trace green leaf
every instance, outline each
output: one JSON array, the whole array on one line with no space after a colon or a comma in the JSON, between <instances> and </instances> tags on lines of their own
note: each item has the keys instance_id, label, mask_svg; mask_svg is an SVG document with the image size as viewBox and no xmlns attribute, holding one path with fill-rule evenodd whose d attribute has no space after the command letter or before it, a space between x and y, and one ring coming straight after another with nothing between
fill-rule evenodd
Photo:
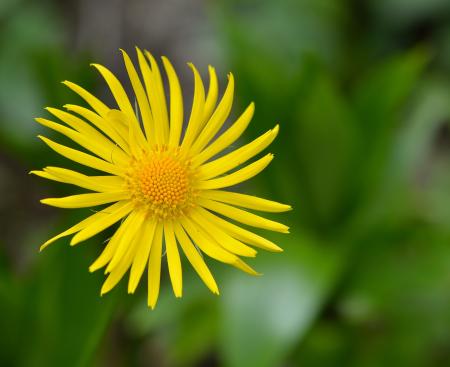
<instances>
[{"instance_id":1,"label":"green leaf","mask_svg":"<svg viewBox=\"0 0 450 367\"><path fill-rule=\"evenodd\" d=\"M356 196L361 203L372 200L376 200L377 191L385 179L385 171L395 143L396 132L400 125L402 111L405 107L405 103L417 86L417 82L428 60L428 54L422 49L417 49L392 58L378 66L366 75L355 89L353 93L354 108L362 130L359 158L359 170L355 172L355 180Z\"/></svg>"},{"instance_id":2,"label":"green leaf","mask_svg":"<svg viewBox=\"0 0 450 367\"><path fill-rule=\"evenodd\" d=\"M435 176L431 175L424 188L415 193L411 188L411 182L415 181L425 165L431 167L426 171L431 174L432 166L428 162L434 150L435 138L442 123L450 117L450 110L449 103L450 97L449 86L441 79L426 79L419 85L412 101L410 110L403 124L392 137L392 146L386 152L386 164L379 168L380 182L372 188L371 194L361 206L354 216L353 231L363 232L371 227L383 230L390 226L401 225L407 218L427 218L433 221L445 222L447 201L445 191L430 183ZM435 172L439 177L444 178L444 182L438 183L441 187L445 187L445 179L441 172L445 172L445 163L443 168ZM417 207L418 199L422 191L427 191L421 201L423 201L422 207Z\"/></svg>"},{"instance_id":3,"label":"green leaf","mask_svg":"<svg viewBox=\"0 0 450 367\"><path fill-rule=\"evenodd\" d=\"M264 273L263 277L252 277L239 273L229 275L222 286L221 307L221 351L226 367L261 367L278 366L297 342L306 332L318 314L345 261L346 251L337 251L343 247L321 247L317 242L294 236L282 240L286 245L284 254L259 254L256 268Z\"/></svg>"},{"instance_id":4,"label":"green leaf","mask_svg":"<svg viewBox=\"0 0 450 367\"><path fill-rule=\"evenodd\" d=\"M150 338L153 334L158 336L158 342L163 342L166 351L164 360L170 366L187 366L196 365L213 347L217 340L217 307L218 297L210 292L192 269L190 264L185 261L183 268L183 297L179 299L174 297L168 274L168 269L164 266L162 272L162 280L161 293L155 310L150 310L146 303L146 289L142 289L142 294L125 318L125 323L128 333L136 339Z\"/></svg>"},{"instance_id":5,"label":"green leaf","mask_svg":"<svg viewBox=\"0 0 450 367\"><path fill-rule=\"evenodd\" d=\"M352 176L352 171L357 153L359 132L356 128L354 116L347 103L340 94L333 80L321 71L310 83L308 94L297 103L298 113L295 129L297 167L299 186L304 188L302 210L309 209L309 219L314 221L313 225L323 233L323 229L335 225L341 225L345 218L345 207Z\"/></svg>"},{"instance_id":6,"label":"green leaf","mask_svg":"<svg viewBox=\"0 0 450 367\"><path fill-rule=\"evenodd\" d=\"M450 296L448 290L450 283L450 261L449 232L439 231L432 227L418 225L414 223L392 238L387 240L380 236L372 241L359 258L359 262L354 266L352 276L348 278L346 287L337 304L338 322L349 330L351 338L348 342L348 360L341 365L360 366L372 366L389 365L415 367L446 365L448 361L448 352L450 345L450 332L447 326L450 321Z\"/></svg>"},{"instance_id":7,"label":"green leaf","mask_svg":"<svg viewBox=\"0 0 450 367\"><path fill-rule=\"evenodd\" d=\"M14 327L8 335L8 342L16 353L10 365L23 367L54 366L82 367L92 365L93 354L96 351L115 310L116 300L115 295L100 297L100 288L103 278L103 274L92 274L88 272L89 263L93 261L100 247L98 241L92 240L74 248L68 246L68 241L63 239L49 247L44 253L39 253L37 243L32 245L35 249L36 265L25 275L9 283L9 295L14 296L11 301L15 308L13 313L0 313L0 325L7 325L12 318ZM24 352L17 354L19 350Z\"/></svg>"},{"instance_id":8,"label":"green leaf","mask_svg":"<svg viewBox=\"0 0 450 367\"><path fill-rule=\"evenodd\" d=\"M27 306L25 311L31 319L32 330L28 353L24 354L24 366L61 365L79 367L91 365L93 353L96 349L114 312L115 300L112 296L100 298L99 292L102 274L91 275L87 269L89 263L92 259L92 250L81 246L74 249L67 246L56 248L50 248L42 256L39 272L29 288L27 298L24 302Z\"/></svg>"},{"instance_id":9,"label":"green leaf","mask_svg":"<svg viewBox=\"0 0 450 367\"><path fill-rule=\"evenodd\" d=\"M358 113L367 134L368 140L372 141L387 132L391 131L397 125L392 125L397 113L413 90L429 58L428 53L423 49L416 49L408 53L399 55L385 61L368 72L354 89L353 96L355 108Z\"/></svg>"}]
</instances>

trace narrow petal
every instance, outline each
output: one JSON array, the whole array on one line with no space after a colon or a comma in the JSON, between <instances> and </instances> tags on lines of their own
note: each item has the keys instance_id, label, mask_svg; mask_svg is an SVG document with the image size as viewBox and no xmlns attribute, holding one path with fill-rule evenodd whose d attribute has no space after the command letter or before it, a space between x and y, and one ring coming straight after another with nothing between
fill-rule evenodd
<instances>
[{"instance_id":1,"label":"narrow petal","mask_svg":"<svg viewBox=\"0 0 450 367\"><path fill-rule=\"evenodd\" d=\"M216 282L214 278L198 250L194 246L189 238L186 234L182 227L177 223L175 223L174 226L175 233L179 243L188 260L206 285L214 294L219 294L219 290Z\"/></svg>"},{"instance_id":2,"label":"narrow petal","mask_svg":"<svg viewBox=\"0 0 450 367\"><path fill-rule=\"evenodd\" d=\"M89 167L112 174L120 176L125 176L125 170L118 166L114 165L99 158L92 156L88 154L65 146L57 143L45 137L39 135L38 137L42 140L52 149L56 152L65 157L71 160Z\"/></svg>"},{"instance_id":3,"label":"narrow petal","mask_svg":"<svg viewBox=\"0 0 450 367\"><path fill-rule=\"evenodd\" d=\"M218 139L215 140L196 156L192 158L192 163L193 167L197 167L211 158L218 153L225 149L231 145L240 137L247 127L253 117L254 113L254 103L251 103L247 108L231 127L216 138Z\"/></svg>"},{"instance_id":4,"label":"narrow petal","mask_svg":"<svg viewBox=\"0 0 450 367\"><path fill-rule=\"evenodd\" d=\"M106 204L112 202L128 199L130 195L128 191L118 191L116 192L108 192L92 193L73 195L60 198L52 198L42 199L41 203L52 206L63 208L80 208L96 206Z\"/></svg>"},{"instance_id":5,"label":"narrow petal","mask_svg":"<svg viewBox=\"0 0 450 367\"><path fill-rule=\"evenodd\" d=\"M30 173L44 178L63 183L75 185L79 187L98 192L119 191L124 187L124 182L119 176L86 176L75 171L57 167L47 167L42 171L31 171ZM111 178L110 185L104 184L102 178Z\"/></svg>"},{"instance_id":6,"label":"narrow petal","mask_svg":"<svg viewBox=\"0 0 450 367\"><path fill-rule=\"evenodd\" d=\"M107 118L109 111L105 113L105 118L86 108L80 106L69 104L63 106L68 110L76 113L81 116L87 120L103 132L117 145L128 155L130 153L127 134L123 135L112 126L110 122L105 119ZM112 155L114 162L115 150Z\"/></svg>"},{"instance_id":7,"label":"narrow petal","mask_svg":"<svg viewBox=\"0 0 450 367\"><path fill-rule=\"evenodd\" d=\"M115 232L105 247L100 255L89 268L89 271L92 272L104 267L110 262L115 253L120 242L127 231L128 226L130 222L133 218L133 211L131 214L126 217Z\"/></svg>"},{"instance_id":8,"label":"narrow petal","mask_svg":"<svg viewBox=\"0 0 450 367\"><path fill-rule=\"evenodd\" d=\"M156 228L155 233L151 247L148 266L148 306L154 309L156 305L159 294L160 286L160 282L161 266L163 227L161 223L158 223Z\"/></svg>"},{"instance_id":9,"label":"narrow petal","mask_svg":"<svg viewBox=\"0 0 450 367\"><path fill-rule=\"evenodd\" d=\"M119 80L115 76L112 72L102 65L94 63L90 65L97 69L102 76L105 80L121 111L123 111L126 115L130 121L136 119L135 112L123 87Z\"/></svg>"},{"instance_id":10,"label":"narrow petal","mask_svg":"<svg viewBox=\"0 0 450 367\"><path fill-rule=\"evenodd\" d=\"M133 208L133 204L127 201L117 209L108 211L102 210L107 215L103 215L95 220L90 222L71 239L71 245L75 245L89 238L90 238L109 227L120 220L126 216L131 212Z\"/></svg>"},{"instance_id":11,"label":"narrow petal","mask_svg":"<svg viewBox=\"0 0 450 367\"><path fill-rule=\"evenodd\" d=\"M220 190L206 190L201 192L201 196L207 199L218 201L236 206L256 210L268 212L282 212L291 210L293 208L289 205L283 204L273 201L253 196L240 193Z\"/></svg>"},{"instance_id":12,"label":"narrow petal","mask_svg":"<svg viewBox=\"0 0 450 367\"><path fill-rule=\"evenodd\" d=\"M181 221L183 227L191 238L202 251L210 257L222 262L230 264L237 262L237 257L221 247L204 231L196 224L184 217Z\"/></svg>"},{"instance_id":13,"label":"narrow petal","mask_svg":"<svg viewBox=\"0 0 450 367\"><path fill-rule=\"evenodd\" d=\"M168 122L163 123L162 116L162 112L161 107L159 103L159 94L156 89L155 77L144 55L140 49L136 48L138 59L139 64L142 76L146 90L152 113L152 116L155 123L154 130L152 133L154 135L156 143L161 145L166 143L168 138Z\"/></svg>"},{"instance_id":14,"label":"narrow petal","mask_svg":"<svg viewBox=\"0 0 450 367\"><path fill-rule=\"evenodd\" d=\"M134 239L140 231L143 223L145 219L145 211L133 211L128 222L126 230L118 244L114 254L106 270L108 273L114 270L115 268L120 262L125 255L127 250L132 244Z\"/></svg>"},{"instance_id":15,"label":"narrow petal","mask_svg":"<svg viewBox=\"0 0 450 367\"><path fill-rule=\"evenodd\" d=\"M117 190L123 189L125 184L126 184L126 180L125 180L121 177L113 175L104 175L100 176L86 176L88 177L96 182L97 182L106 188L110 189L114 188ZM50 168L54 169L57 167L52 167ZM58 170L60 169L62 168L58 168Z\"/></svg>"},{"instance_id":16,"label":"narrow petal","mask_svg":"<svg viewBox=\"0 0 450 367\"><path fill-rule=\"evenodd\" d=\"M221 100L217 108L203 130L201 132L192 147L192 153L195 154L199 153L211 140L216 134L222 126L227 118L231 110L233 101L234 87L234 76L230 73L228 77L229 78L227 87Z\"/></svg>"},{"instance_id":17,"label":"narrow petal","mask_svg":"<svg viewBox=\"0 0 450 367\"><path fill-rule=\"evenodd\" d=\"M262 151L269 145L270 145L277 135L279 130L278 124L274 129L270 130L255 140L217 159L200 166L199 171L199 178L204 179L211 178L226 172L242 164Z\"/></svg>"},{"instance_id":18,"label":"narrow petal","mask_svg":"<svg viewBox=\"0 0 450 367\"><path fill-rule=\"evenodd\" d=\"M109 109L106 105L97 98L80 86L76 84L69 81L64 81L63 84L70 88L70 89L76 93L82 98L101 116L105 116Z\"/></svg>"},{"instance_id":19,"label":"narrow petal","mask_svg":"<svg viewBox=\"0 0 450 367\"><path fill-rule=\"evenodd\" d=\"M261 275L261 274L257 272L251 267L247 264L241 259L238 259L238 261L232 265L238 269L250 275L257 276Z\"/></svg>"},{"instance_id":20,"label":"narrow petal","mask_svg":"<svg viewBox=\"0 0 450 367\"><path fill-rule=\"evenodd\" d=\"M29 173L40 177L43 178L59 182L63 182L62 180L49 173L45 171L35 170L31 171Z\"/></svg>"},{"instance_id":21,"label":"narrow petal","mask_svg":"<svg viewBox=\"0 0 450 367\"><path fill-rule=\"evenodd\" d=\"M112 122L113 126L122 134L126 134L129 144L129 148L132 156L137 157L141 155L142 150L146 149L147 144L137 137L142 136L142 131L140 127L135 124L129 122L128 118L122 111L113 109L108 113L108 120Z\"/></svg>"},{"instance_id":22,"label":"narrow petal","mask_svg":"<svg viewBox=\"0 0 450 367\"><path fill-rule=\"evenodd\" d=\"M137 245L136 240L132 240L127 249L125 254L117 265L110 273L104 283L101 289L101 296L113 289L119 282L124 276L127 271L131 267L134 256L135 258L136 249Z\"/></svg>"},{"instance_id":23,"label":"narrow petal","mask_svg":"<svg viewBox=\"0 0 450 367\"><path fill-rule=\"evenodd\" d=\"M197 203L205 208L213 211L237 221L251 226L265 229L283 233L289 233L289 227L277 222L267 219L246 211L236 208L232 206L207 199L200 198Z\"/></svg>"},{"instance_id":24,"label":"narrow petal","mask_svg":"<svg viewBox=\"0 0 450 367\"><path fill-rule=\"evenodd\" d=\"M81 133L90 137L91 138L103 140L104 139L108 141L103 134L99 132L89 124L77 117L65 111L60 110L56 108L46 107L45 109L50 113L65 123L73 129Z\"/></svg>"},{"instance_id":25,"label":"narrow petal","mask_svg":"<svg viewBox=\"0 0 450 367\"><path fill-rule=\"evenodd\" d=\"M178 78L176 73L171 63L166 57L162 57L163 64L169 81L170 99L170 121L169 140L168 145L171 147L176 147L179 145L181 134L183 122L183 101L182 92Z\"/></svg>"},{"instance_id":26,"label":"narrow petal","mask_svg":"<svg viewBox=\"0 0 450 367\"><path fill-rule=\"evenodd\" d=\"M112 157L112 153L115 149L113 143L109 144L105 142L100 139L96 139L83 134L77 131L62 125L46 119L40 118L36 118L35 121L42 125L54 130L66 136L84 148L95 154L106 161L110 161ZM125 155L121 156L118 154L116 154L116 159L121 166L126 166L129 160ZM120 151L116 152L119 153Z\"/></svg>"},{"instance_id":27,"label":"narrow petal","mask_svg":"<svg viewBox=\"0 0 450 367\"><path fill-rule=\"evenodd\" d=\"M128 286L128 293L134 293L138 285L149 259L150 250L154 235L157 223L155 219L149 219L144 222L143 227L140 238L136 239L137 242L138 240L136 253L134 257L132 266L131 268Z\"/></svg>"},{"instance_id":28,"label":"narrow petal","mask_svg":"<svg viewBox=\"0 0 450 367\"><path fill-rule=\"evenodd\" d=\"M189 235L201 249L204 252L209 256L218 260L229 264L243 271L253 275L259 275L254 270L238 257L230 253L217 244L215 240L199 226L191 222L185 218L182 224L184 228Z\"/></svg>"},{"instance_id":29,"label":"narrow petal","mask_svg":"<svg viewBox=\"0 0 450 367\"><path fill-rule=\"evenodd\" d=\"M274 159L272 154L267 154L267 155L252 163L234 172L227 175L201 182L198 184L198 188L203 190L223 188L232 186L245 181L255 176L265 169L270 162Z\"/></svg>"},{"instance_id":30,"label":"narrow petal","mask_svg":"<svg viewBox=\"0 0 450 367\"><path fill-rule=\"evenodd\" d=\"M215 68L209 65L208 70L210 79L208 91L205 103L204 113L202 119L204 125L209 120L214 111L216 104L218 96L218 79L215 70Z\"/></svg>"},{"instance_id":31,"label":"narrow petal","mask_svg":"<svg viewBox=\"0 0 450 367\"><path fill-rule=\"evenodd\" d=\"M133 108L123 87L119 80L115 77L113 73L103 66L98 64L92 64L92 66L96 68L104 78L110 89L121 111L127 116L128 122L134 126L134 130L136 130L137 134L136 138L138 139L139 143L145 146L146 141L138 122Z\"/></svg>"},{"instance_id":32,"label":"narrow petal","mask_svg":"<svg viewBox=\"0 0 450 367\"><path fill-rule=\"evenodd\" d=\"M49 245L60 238L71 235L82 230L106 216L108 216L112 213L121 210L127 203L122 201L114 204L88 217L80 222L54 237L45 242L40 248L40 252L44 249Z\"/></svg>"},{"instance_id":33,"label":"narrow petal","mask_svg":"<svg viewBox=\"0 0 450 367\"><path fill-rule=\"evenodd\" d=\"M169 124L164 87L161 75L158 64L154 58L151 53L146 50L144 52L146 56L150 63L150 66L153 78L153 83L152 88L155 92L155 95L157 103L157 108L158 112L157 115L159 119L158 122L162 126L164 130L164 135L165 141L167 144L169 132ZM152 109L155 115L156 112Z\"/></svg>"},{"instance_id":34,"label":"narrow petal","mask_svg":"<svg viewBox=\"0 0 450 367\"><path fill-rule=\"evenodd\" d=\"M155 141L153 133L154 129L154 122L150 108L149 102L143 86L141 82L134 66L130 58L127 53L123 50L121 50L124 60L125 64L132 86L135 93L141 114L143 124L147 139L151 144L155 144Z\"/></svg>"},{"instance_id":35,"label":"narrow petal","mask_svg":"<svg viewBox=\"0 0 450 367\"><path fill-rule=\"evenodd\" d=\"M174 232L173 223L171 222L166 222L164 225L164 234L167 254L167 258L169 273L174 293L177 298L182 297L182 270L181 263Z\"/></svg>"},{"instance_id":36,"label":"narrow petal","mask_svg":"<svg viewBox=\"0 0 450 367\"><path fill-rule=\"evenodd\" d=\"M184 138L181 146L185 153L190 152L190 148L192 144L197 136L202 123L202 117L204 112L205 100L205 95L204 86L200 74L192 63L188 63L189 66L192 70L194 74L194 95L191 113Z\"/></svg>"},{"instance_id":37,"label":"narrow petal","mask_svg":"<svg viewBox=\"0 0 450 367\"><path fill-rule=\"evenodd\" d=\"M209 211L202 208L198 208L199 212L204 216L215 223L232 236L244 242L268 251L275 252L282 252L283 250L278 246L272 242L254 233L249 231L226 220L214 214Z\"/></svg>"},{"instance_id":38,"label":"narrow petal","mask_svg":"<svg viewBox=\"0 0 450 367\"><path fill-rule=\"evenodd\" d=\"M129 121L128 117L121 111L117 109L110 109L108 113L105 118L106 122L115 129L115 130L127 143L130 147L131 143L129 140L129 129L130 131Z\"/></svg>"},{"instance_id":39,"label":"narrow petal","mask_svg":"<svg viewBox=\"0 0 450 367\"><path fill-rule=\"evenodd\" d=\"M115 176L88 176L72 170L58 167L45 167L44 173L50 174L52 180L74 185L90 190L100 192L122 191L125 186L125 181L121 177Z\"/></svg>"},{"instance_id":40,"label":"narrow petal","mask_svg":"<svg viewBox=\"0 0 450 367\"><path fill-rule=\"evenodd\" d=\"M192 212L191 215L192 219L202 228L208 228L208 233L217 243L228 251L237 255L249 257L256 257L257 251L237 240L229 235L218 226L214 222L209 220L197 212Z\"/></svg>"},{"instance_id":41,"label":"narrow petal","mask_svg":"<svg viewBox=\"0 0 450 367\"><path fill-rule=\"evenodd\" d=\"M114 150L114 156L115 162L126 165L129 159L129 158L125 153L120 150L117 150L115 144L103 134L81 119L67 112L53 108L46 108L49 112L72 128L77 131L90 140L92 146L97 146L102 149L103 155L101 157L110 162L112 157L111 151L112 153Z\"/></svg>"}]
</instances>

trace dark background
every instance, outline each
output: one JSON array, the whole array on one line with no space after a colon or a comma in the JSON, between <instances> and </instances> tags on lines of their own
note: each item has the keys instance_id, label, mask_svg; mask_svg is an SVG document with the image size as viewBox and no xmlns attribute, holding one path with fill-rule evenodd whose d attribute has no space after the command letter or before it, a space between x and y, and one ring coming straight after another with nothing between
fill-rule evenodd
<instances>
[{"instance_id":1,"label":"dark background","mask_svg":"<svg viewBox=\"0 0 450 367\"><path fill-rule=\"evenodd\" d=\"M55 1L0 0L0 366L222 366L231 367L312 366L402 366L413 367L450 365L450 4L449 0L282 0L274 1L92 0ZM32 121L35 116L47 116L42 107L81 102L59 82L67 79L86 87L111 102L105 84L88 63L101 62L126 81L119 46L132 53L135 45L149 50L156 56L167 55L174 63L183 82L186 103L190 103L193 81L185 62L194 61L206 79L208 63L217 67L223 91L227 72L233 71L236 79L235 117L251 100L256 102L256 115L243 141L248 141L280 122L280 135L270 149L277 157L264 173L241 189L292 204L295 211L276 217L292 225L291 235L268 235L286 250L281 254L260 254L252 264L265 275L256 279L219 264L213 266L221 291L220 298L209 293L189 267L185 266L184 298L174 299L164 267L161 298L155 312L147 309L145 284L135 296L127 296L123 284L102 299L99 294L103 274L88 274L88 266L101 250L107 233L71 249L66 238L38 254L39 244L83 217L88 212L53 209L39 204L39 198L69 194L72 189L27 175L30 170L56 164L71 167L71 163L55 155L35 137L40 133L53 136Z\"/></svg>"}]
</instances>

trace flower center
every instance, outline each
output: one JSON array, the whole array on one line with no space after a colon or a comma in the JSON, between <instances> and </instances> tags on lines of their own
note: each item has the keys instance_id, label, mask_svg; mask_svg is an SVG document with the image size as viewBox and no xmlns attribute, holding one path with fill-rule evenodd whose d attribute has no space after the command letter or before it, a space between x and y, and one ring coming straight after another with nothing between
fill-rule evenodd
<instances>
[{"instance_id":1,"label":"flower center","mask_svg":"<svg viewBox=\"0 0 450 367\"><path fill-rule=\"evenodd\" d=\"M185 210L193 205L193 199L195 195L192 183L192 173L188 161L183 160L178 156L178 152L165 149L153 150L140 159L132 161L127 181L129 189L132 194L132 198L138 206L144 206L148 211L148 215L163 219L177 217L183 214Z\"/></svg>"}]
</instances>

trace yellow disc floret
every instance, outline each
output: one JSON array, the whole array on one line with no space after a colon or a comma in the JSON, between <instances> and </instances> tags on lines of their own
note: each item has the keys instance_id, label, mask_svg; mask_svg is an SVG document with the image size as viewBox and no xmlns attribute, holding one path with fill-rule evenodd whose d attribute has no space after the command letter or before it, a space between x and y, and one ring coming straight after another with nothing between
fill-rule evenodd
<instances>
[{"instance_id":1,"label":"yellow disc floret","mask_svg":"<svg viewBox=\"0 0 450 367\"><path fill-rule=\"evenodd\" d=\"M192 182L193 176L190 167L190 162L180 158L177 150L171 150L163 147L158 149L157 148L145 154L140 158L132 161L128 175L128 187L132 194L132 198L137 206L144 206L147 210L149 216L157 217L158 219L173 218L177 217L184 213L186 209L193 206L193 199L195 195Z\"/></svg>"}]
</instances>

